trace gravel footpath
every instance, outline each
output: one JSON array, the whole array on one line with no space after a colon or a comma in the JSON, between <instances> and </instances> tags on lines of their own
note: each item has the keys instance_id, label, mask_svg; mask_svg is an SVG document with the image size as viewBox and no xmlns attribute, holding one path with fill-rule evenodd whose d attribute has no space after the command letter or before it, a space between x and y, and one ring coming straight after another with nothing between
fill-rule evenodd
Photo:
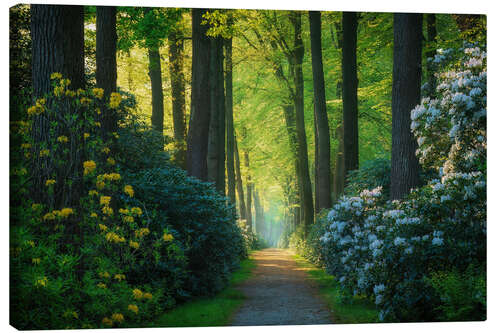
<instances>
[{"instance_id":1,"label":"gravel footpath","mask_svg":"<svg viewBox=\"0 0 500 333\"><path fill-rule=\"evenodd\" d=\"M332 324L332 320L330 311L322 300L317 295L313 284L307 280L307 274L304 269L299 267L292 256L293 252L281 249L265 249L254 253L252 257L256 260L257 267L253 271L254 275L237 288L245 294L247 298L241 307L235 314L232 319L231 325L238 326L282 325Z\"/></svg>"}]
</instances>

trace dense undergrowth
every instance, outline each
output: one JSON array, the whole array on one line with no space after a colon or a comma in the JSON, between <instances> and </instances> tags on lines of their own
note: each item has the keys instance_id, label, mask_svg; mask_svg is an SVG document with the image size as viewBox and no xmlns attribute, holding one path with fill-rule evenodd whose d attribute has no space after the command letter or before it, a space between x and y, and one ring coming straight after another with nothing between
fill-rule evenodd
<instances>
[{"instance_id":1,"label":"dense undergrowth","mask_svg":"<svg viewBox=\"0 0 500 333\"><path fill-rule=\"evenodd\" d=\"M433 61L445 69L437 77L439 83L435 98L424 97L411 113L412 121L411 128L419 144L416 154L428 175L438 174L423 186L414 190L403 200L388 201L389 179L384 171L384 163L374 162L351 176L347 194L336 203L331 211L320 214L304 241L302 228L290 236L289 243L297 252L335 277L347 303L360 295L370 299L377 305L380 321L466 321L486 319L486 53L477 47L467 46L457 52L452 50L440 51ZM458 62L452 61L457 54L461 55Z\"/></svg>"},{"instance_id":2,"label":"dense undergrowth","mask_svg":"<svg viewBox=\"0 0 500 333\"><path fill-rule=\"evenodd\" d=\"M15 121L11 123L11 187L10 258L11 324L19 329L44 329L122 327L140 327L167 310L196 296L213 295L228 286L231 275L252 245L253 236L238 226L234 207L209 184L187 176L185 172L169 162L168 152L163 151L163 137L134 117L134 97L126 94L114 93L106 101L100 88L72 91L69 81L56 72L52 76L53 90L30 106L25 103L16 103ZM118 126L110 131L110 119L117 119Z\"/></svg>"}]
</instances>

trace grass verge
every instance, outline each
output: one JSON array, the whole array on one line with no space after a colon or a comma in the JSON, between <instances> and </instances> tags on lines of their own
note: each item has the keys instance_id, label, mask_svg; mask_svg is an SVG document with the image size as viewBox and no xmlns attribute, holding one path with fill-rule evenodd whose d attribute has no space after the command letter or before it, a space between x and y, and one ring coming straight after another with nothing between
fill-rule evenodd
<instances>
[{"instance_id":1,"label":"grass verge","mask_svg":"<svg viewBox=\"0 0 500 333\"><path fill-rule=\"evenodd\" d=\"M180 305L161 316L151 324L151 327L194 327L223 326L228 325L233 314L243 302L246 297L240 292L234 288L252 275L252 269L256 266L255 261L250 257L242 261L238 270L233 273L228 287L213 297L193 300Z\"/></svg>"},{"instance_id":2,"label":"grass verge","mask_svg":"<svg viewBox=\"0 0 500 333\"><path fill-rule=\"evenodd\" d=\"M369 298L357 296L347 299L343 298L340 286L333 276L326 273L324 269L315 266L311 264L305 259L297 254L293 256L299 266L306 269L310 279L315 283L318 288L320 296L326 301L327 305L332 312L334 321L339 324L360 323L374 323L378 322L378 312L373 302Z\"/></svg>"}]
</instances>

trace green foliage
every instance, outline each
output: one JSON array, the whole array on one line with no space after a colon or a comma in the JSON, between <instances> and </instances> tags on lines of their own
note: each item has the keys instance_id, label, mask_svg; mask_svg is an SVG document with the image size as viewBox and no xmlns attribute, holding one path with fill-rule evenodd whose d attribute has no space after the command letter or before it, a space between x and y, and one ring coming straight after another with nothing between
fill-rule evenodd
<instances>
[{"instance_id":1,"label":"green foliage","mask_svg":"<svg viewBox=\"0 0 500 333\"><path fill-rule=\"evenodd\" d=\"M429 280L430 284L436 291L439 295L442 304L438 307L442 312L439 319L443 321L460 321L465 319L470 320L486 320L486 271L484 267L477 267L470 265L465 272L460 272L456 270L436 272L432 274Z\"/></svg>"},{"instance_id":2,"label":"green foliage","mask_svg":"<svg viewBox=\"0 0 500 333\"><path fill-rule=\"evenodd\" d=\"M256 264L250 257L241 262L240 268L232 273L229 286L221 292L210 298L204 298L188 302L183 304L163 315L151 323L151 327L195 327L224 326L228 324L232 314L241 304L245 298L241 291L236 290L235 287L245 281L252 275L252 271Z\"/></svg>"},{"instance_id":3,"label":"green foliage","mask_svg":"<svg viewBox=\"0 0 500 333\"><path fill-rule=\"evenodd\" d=\"M354 196L360 193L362 190L374 188L381 186L382 188L382 198L384 201L388 199L390 194L390 183L391 161L386 159L378 159L370 160L364 163L364 164L360 169L349 172L347 179L347 183L344 192L346 196Z\"/></svg>"}]
</instances>

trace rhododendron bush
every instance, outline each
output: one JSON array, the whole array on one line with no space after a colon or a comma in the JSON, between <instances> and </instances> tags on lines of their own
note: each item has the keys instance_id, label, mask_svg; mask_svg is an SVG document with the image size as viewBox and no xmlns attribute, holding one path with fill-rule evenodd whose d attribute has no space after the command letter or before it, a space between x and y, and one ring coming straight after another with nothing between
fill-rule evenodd
<instances>
[{"instance_id":1,"label":"rhododendron bush","mask_svg":"<svg viewBox=\"0 0 500 333\"><path fill-rule=\"evenodd\" d=\"M425 185L412 191L405 200L383 202L381 187L361 191L358 196L342 197L329 213L320 238L323 264L329 273L335 275L347 295L362 294L372 298L379 309L379 318L383 321L416 321L445 320L456 317L448 315L455 311L461 312L461 320L485 319L486 207L486 53L477 47L466 47L458 51L461 55L460 65L443 65L448 69L438 75L439 84L435 98L424 97L411 113L412 121L411 127L419 145L417 154L423 166L437 170L440 177L430 181ZM455 51L449 50L438 53L434 61L439 64L454 57ZM458 292L457 285L450 287L449 283L462 277L474 280Z\"/></svg>"}]
</instances>

